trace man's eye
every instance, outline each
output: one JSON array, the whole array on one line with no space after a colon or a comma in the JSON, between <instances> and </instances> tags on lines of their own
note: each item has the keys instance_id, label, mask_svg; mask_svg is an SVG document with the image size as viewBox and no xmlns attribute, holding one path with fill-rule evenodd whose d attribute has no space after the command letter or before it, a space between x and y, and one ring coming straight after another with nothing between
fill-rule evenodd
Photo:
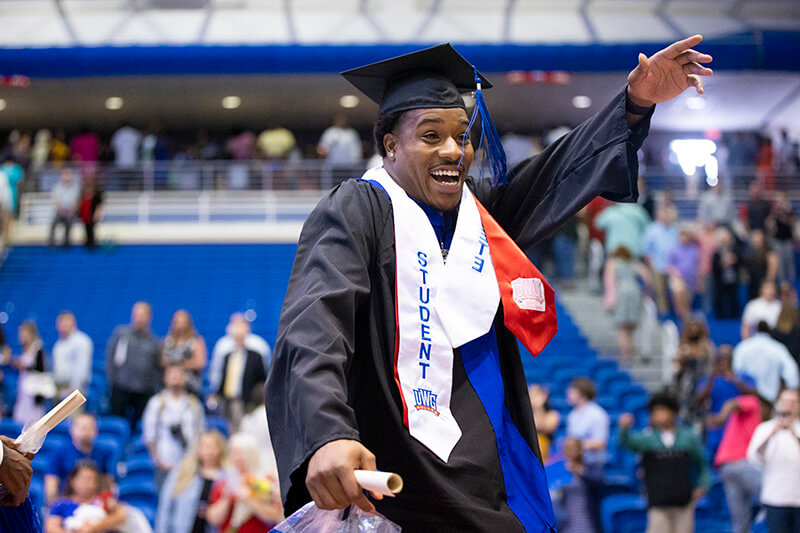
<instances>
[{"instance_id":1,"label":"man's eye","mask_svg":"<svg viewBox=\"0 0 800 533\"><path fill-rule=\"evenodd\" d=\"M427 140L437 140L438 138L438 134L431 132L423 135L423 139L424 138Z\"/></svg>"}]
</instances>

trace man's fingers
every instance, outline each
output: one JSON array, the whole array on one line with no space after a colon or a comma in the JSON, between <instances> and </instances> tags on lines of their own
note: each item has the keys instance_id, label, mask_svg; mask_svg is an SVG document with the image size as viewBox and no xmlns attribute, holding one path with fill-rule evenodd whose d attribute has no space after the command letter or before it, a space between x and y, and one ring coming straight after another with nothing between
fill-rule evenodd
<instances>
[{"instance_id":1,"label":"man's fingers","mask_svg":"<svg viewBox=\"0 0 800 533\"><path fill-rule=\"evenodd\" d=\"M319 508L326 510L332 510L337 508L333 499L329 494L325 487L312 482L307 484L311 497L316 503Z\"/></svg>"},{"instance_id":2,"label":"man's fingers","mask_svg":"<svg viewBox=\"0 0 800 533\"><path fill-rule=\"evenodd\" d=\"M686 76L690 86L694 86L698 94L704 94L704 86L702 81L699 76L694 74L689 74L691 75Z\"/></svg>"},{"instance_id":3,"label":"man's fingers","mask_svg":"<svg viewBox=\"0 0 800 533\"><path fill-rule=\"evenodd\" d=\"M696 63L687 63L682 66L683 72L688 75L689 74L694 74L698 75L707 76L712 75L713 73L712 69L702 66Z\"/></svg>"},{"instance_id":4,"label":"man's fingers","mask_svg":"<svg viewBox=\"0 0 800 533\"><path fill-rule=\"evenodd\" d=\"M674 43L669 46L662 51L665 57L669 59L674 59L679 55L689 49L698 44L702 41L702 36L698 34Z\"/></svg>"},{"instance_id":5,"label":"man's fingers","mask_svg":"<svg viewBox=\"0 0 800 533\"><path fill-rule=\"evenodd\" d=\"M335 474L330 473L321 477L321 482L323 483L328 494L335 504L335 508L343 508L349 506L350 502L339 480Z\"/></svg>"},{"instance_id":6,"label":"man's fingers","mask_svg":"<svg viewBox=\"0 0 800 533\"><path fill-rule=\"evenodd\" d=\"M341 472L340 475L339 480L350 502L351 502L363 510L371 513L375 511L374 505L368 500L360 486L358 484L352 471L347 472Z\"/></svg>"},{"instance_id":7,"label":"man's fingers","mask_svg":"<svg viewBox=\"0 0 800 533\"><path fill-rule=\"evenodd\" d=\"M713 61L713 56L690 49L678 55L675 59L678 63L682 65L688 63L694 62L699 63L708 63Z\"/></svg>"}]
</instances>

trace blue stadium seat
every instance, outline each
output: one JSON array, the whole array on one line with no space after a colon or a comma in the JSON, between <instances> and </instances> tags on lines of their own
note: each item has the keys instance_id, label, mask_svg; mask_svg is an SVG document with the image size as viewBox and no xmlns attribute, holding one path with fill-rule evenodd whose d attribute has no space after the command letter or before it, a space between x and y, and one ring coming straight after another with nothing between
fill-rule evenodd
<instances>
[{"instance_id":1,"label":"blue stadium seat","mask_svg":"<svg viewBox=\"0 0 800 533\"><path fill-rule=\"evenodd\" d=\"M206 419L206 429L209 431L216 430L222 433L225 437L229 437L229 428L228 421L224 417L216 416L207 416Z\"/></svg>"},{"instance_id":2,"label":"blue stadium seat","mask_svg":"<svg viewBox=\"0 0 800 533\"><path fill-rule=\"evenodd\" d=\"M22 430L23 426L15 422L12 419L9 418L0 420L0 435L6 436L11 438L15 438L19 436Z\"/></svg>"},{"instance_id":3,"label":"blue stadium seat","mask_svg":"<svg viewBox=\"0 0 800 533\"><path fill-rule=\"evenodd\" d=\"M103 416L98 419L98 428L100 436L108 436L114 438L123 445L129 441L130 437L130 426L127 420L121 417Z\"/></svg>"},{"instance_id":4,"label":"blue stadium seat","mask_svg":"<svg viewBox=\"0 0 800 533\"><path fill-rule=\"evenodd\" d=\"M131 505L138 507L149 507L156 508L158 503L158 492L155 481L140 481L136 480L129 482L123 480L119 485L119 499Z\"/></svg>"},{"instance_id":5,"label":"blue stadium seat","mask_svg":"<svg viewBox=\"0 0 800 533\"><path fill-rule=\"evenodd\" d=\"M125 478L141 476L147 477L154 479L155 465L152 459L149 455L144 456L138 456L128 459L125 463L125 472L126 470Z\"/></svg>"},{"instance_id":6,"label":"blue stadium seat","mask_svg":"<svg viewBox=\"0 0 800 533\"><path fill-rule=\"evenodd\" d=\"M616 494L604 499L601 505L601 511L603 530L609 532L617 533L626 532L632 532L636 531L640 533L646 529L646 514L647 504L645 499L639 496L627 494Z\"/></svg>"}]
</instances>

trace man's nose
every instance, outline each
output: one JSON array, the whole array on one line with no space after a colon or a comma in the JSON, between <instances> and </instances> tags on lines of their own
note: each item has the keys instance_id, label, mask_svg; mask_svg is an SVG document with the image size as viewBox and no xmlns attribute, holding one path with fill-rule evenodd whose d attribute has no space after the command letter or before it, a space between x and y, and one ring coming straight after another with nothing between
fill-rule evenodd
<instances>
[{"instance_id":1,"label":"man's nose","mask_svg":"<svg viewBox=\"0 0 800 533\"><path fill-rule=\"evenodd\" d=\"M448 137L442 145L439 151L441 158L456 162L462 157L463 152L461 144L452 137Z\"/></svg>"}]
</instances>

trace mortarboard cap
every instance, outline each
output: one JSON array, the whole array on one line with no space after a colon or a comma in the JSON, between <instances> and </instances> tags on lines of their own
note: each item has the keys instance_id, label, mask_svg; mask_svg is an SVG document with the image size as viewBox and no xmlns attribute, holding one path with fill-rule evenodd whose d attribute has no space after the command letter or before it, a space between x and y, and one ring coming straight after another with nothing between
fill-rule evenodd
<instances>
[{"instance_id":1,"label":"mortarboard cap","mask_svg":"<svg viewBox=\"0 0 800 533\"><path fill-rule=\"evenodd\" d=\"M478 77L483 88L492 88L491 83L480 73L448 43L439 45L343 72L342 76L372 100L379 104L379 113L385 114L425 108L466 108L461 93L475 90Z\"/></svg>"}]
</instances>

